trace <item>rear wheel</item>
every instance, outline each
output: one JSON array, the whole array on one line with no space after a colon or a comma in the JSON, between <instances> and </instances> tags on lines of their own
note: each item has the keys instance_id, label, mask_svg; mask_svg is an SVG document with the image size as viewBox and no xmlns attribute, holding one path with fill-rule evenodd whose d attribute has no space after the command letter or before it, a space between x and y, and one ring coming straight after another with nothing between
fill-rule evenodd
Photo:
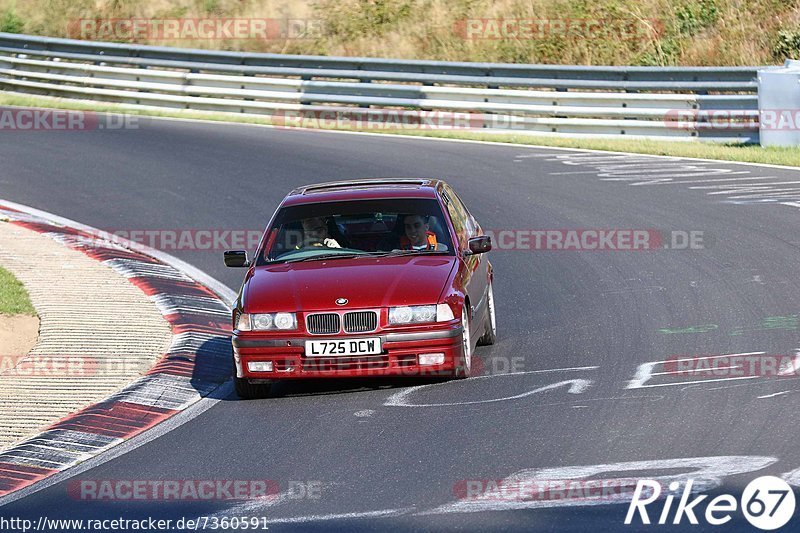
<instances>
[{"instance_id":1,"label":"rear wheel","mask_svg":"<svg viewBox=\"0 0 800 533\"><path fill-rule=\"evenodd\" d=\"M457 377L462 378L467 378L471 375L472 357L471 337L470 328L470 320L466 305L462 309L462 315L461 319L462 333L463 357L462 365L457 373Z\"/></svg>"},{"instance_id":2,"label":"rear wheel","mask_svg":"<svg viewBox=\"0 0 800 533\"><path fill-rule=\"evenodd\" d=\"M487 316L484 327L484 333L478 341L478 345L493 345L496 341L496 323L495 306L492 283L490 281L487 299L487 311L486 316Z\"/></svg>"}]
</instances>

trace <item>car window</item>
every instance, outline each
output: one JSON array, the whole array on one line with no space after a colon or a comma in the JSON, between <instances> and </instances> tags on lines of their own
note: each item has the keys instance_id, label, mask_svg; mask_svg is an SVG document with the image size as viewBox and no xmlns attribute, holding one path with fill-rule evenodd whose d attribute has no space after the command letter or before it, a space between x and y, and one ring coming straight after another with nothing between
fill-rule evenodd
<instances>
[{"instance_id":1,"label":"car window","mask_svg":"<svg viewBox=\"0 0 800 533\"><path fill-rule=\"evenodd\" d=\"M463 206L449 187L445 186L442 192L442 197L445 202L448 211L454 228L463 248L466 244L467 239L471 236L474 230L468 222L468 216Z\"/></svg>"},{"instance_id":2,"label":"car window","mask_svg":"<svg viewBox=\"0 0 800 533\"><path fill-rule=\"evenodd\" d=\"M391 199L317 203L285 207L278 211L262 250L258 252L259 263L294 260L310 260L315 256L364 255L395 251L452 253L453 248L445 219L438 202L432 199Z\"/></svg>"},{"instance_id":3,"label":"car window","mask_svg":"<svg viewBox=\"0 0 800 533\"><path fill-rule=\"evenodd\" d=\"M459 196L451 187L447 186L451 197L456 205L456 209L461 213L463 213L466 229L468 237L473 237L477 235L477 224L470 212Z\"/></svg>"}]
</instances>

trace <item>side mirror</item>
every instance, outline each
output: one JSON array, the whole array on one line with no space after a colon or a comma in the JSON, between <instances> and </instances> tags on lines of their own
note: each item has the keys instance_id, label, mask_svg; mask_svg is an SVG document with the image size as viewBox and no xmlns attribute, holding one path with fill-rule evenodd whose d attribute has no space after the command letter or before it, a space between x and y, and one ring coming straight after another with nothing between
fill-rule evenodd
<instances>
[{"instance_id":1,"label":"side mirror","mask_svg":"<svg viewBox=\"0 0 800 533\"><path fill-rule=\"evenodd\" d=\"M224 251L224 262L227 267L249 267L250 263L247 256L247 252L243 250L235 250L231 251Z\"/></svg>"},{"instance_id":2,"label":"side mirror","mask_svg":"<svg viewBox=\"0 0 800 533\"><path fill-rule=\"evenodd\" d=\"M468 242L469 246L470 255L475 254L481 254L490 251L492 247L491 237L487 235L482 236L470 238Z\"/></svg>"}]
</instances>

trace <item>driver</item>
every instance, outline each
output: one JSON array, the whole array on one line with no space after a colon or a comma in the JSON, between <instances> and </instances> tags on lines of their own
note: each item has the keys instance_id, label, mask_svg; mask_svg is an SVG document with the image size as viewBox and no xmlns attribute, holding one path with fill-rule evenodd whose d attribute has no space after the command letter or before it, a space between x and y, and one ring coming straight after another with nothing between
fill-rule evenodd
<instances>
[{"instance_id":1,"label":"driver","mask_svg":"<svg viewBox=\"0 0 800 533\"><path fill-rule=\"evenodd\" d=\"M400 237L400 250L427 250L446 251L448 246L438 243L435 233L430 230L429 221L429 217L416 214L408 214L403 217L404 223L405 235Z\"/></svg>"},{"instance_id":2,"label":"driver","mask_svg":"<svg viewBox=\"0 0 800 533\"><path fill-rule=\"evenodd\" d=\"M318 247L341 248L341 245L334 239L329 236L326 220L322 217L314 217L301 220L301 224L303 229L303 242L295 248L299 249L309 247Z\"/></svg>"}]
</instances>

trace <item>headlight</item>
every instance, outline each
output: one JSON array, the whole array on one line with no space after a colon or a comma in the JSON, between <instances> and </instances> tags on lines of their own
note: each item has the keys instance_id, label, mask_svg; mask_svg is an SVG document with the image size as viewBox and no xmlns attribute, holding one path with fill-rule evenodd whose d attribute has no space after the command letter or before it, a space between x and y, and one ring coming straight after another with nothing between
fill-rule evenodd
<instances>
[{"instance_id":1,"label":"headlight","mask_svg":"<svg viewBox=\"0 0 800 533\"><path fill-rule=\"evenodd\" d=\"M287 313L283 312L281 313L245 314L240 315L237 325L238 331L254 331L277 330L288 330L297 329L296 313Z\"/></svg>"},{"instance_id":2,"label":"headlight","mask_svg":"<svg viewBox=\"0 0 800 533\"><path fill-rule=\"evenodd\" d=\"M285 330L292 329L296 329L296 315L293 313L277 313L274 317L274 324L277 329Z\"/></svg>"},{"instance_id":3,"label":"headlight","mask_svg":"<svg viewBox=\"0 0 800 533\"><path fill-rule=\"evenodd\" d=\"M271 314L255 314L251 316L251 324L254 330L267 330L272 328L273 324L273 318Z\"/></svg>"},{"instance_id":4,"label":"headlight","mask_svg":"<svg viewBox=\"0 0 800 533\"><path fill-rule=\"evenodd\" d=\"M454 315L448 304L439 304L437 305L407 306L389 308L389 325L395 325L436 322L446 322L454 319Z\"/></svg>"}]
</instances>

